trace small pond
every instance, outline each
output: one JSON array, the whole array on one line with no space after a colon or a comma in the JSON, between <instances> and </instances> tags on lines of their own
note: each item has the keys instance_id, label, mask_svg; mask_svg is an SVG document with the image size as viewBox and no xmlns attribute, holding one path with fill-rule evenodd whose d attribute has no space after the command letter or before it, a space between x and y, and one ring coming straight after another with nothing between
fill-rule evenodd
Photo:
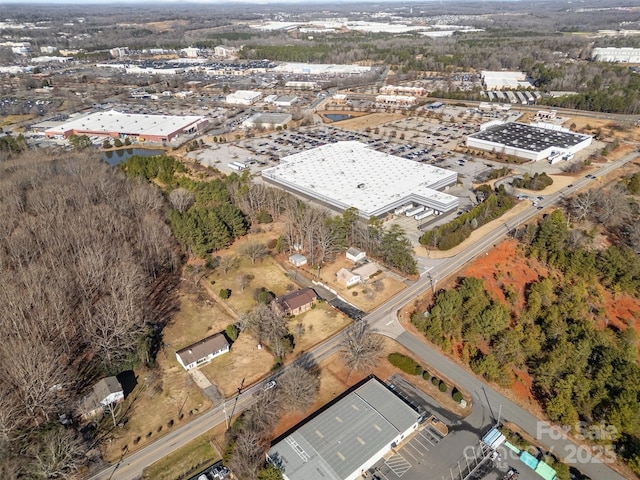
<instances>
[{"instance_id":1,"label":"small pond","mask_svg":"<svg viewBox=\"0 0 640 480\"><path fill-rule=\"evenodd\" d=\"M345 114L326 114L325 116L330 120L333 122L337 122L345 120L352 118L351 115Z\"/></svg>"},{"instance_id":2,"label":"small pond","mask_svg":"<svg viewBox=\"0 0 640 480\"><path fill-rule=\"evenodd\" d=\"M106 151L102 153L102 159L108 163L114 166L125 161L130 157L135 155L142 156L151 156L163 154L166 151L156 149L134 148L125 148L127 149L122 149Z\"/></svg>"}]
</instances>

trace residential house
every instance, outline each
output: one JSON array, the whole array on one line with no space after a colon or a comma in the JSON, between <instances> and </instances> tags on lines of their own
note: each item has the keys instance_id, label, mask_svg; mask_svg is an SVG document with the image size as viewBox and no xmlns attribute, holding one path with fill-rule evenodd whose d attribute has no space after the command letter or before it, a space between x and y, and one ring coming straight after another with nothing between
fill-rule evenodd
<instances>
[{"instance_id":1,"label":"residential house","mask_svg":"<svg viewBox=\"0 0 640 480\"><path fill-rule=\"evenodd\" d=\"M181 366L187 371L193 368L200 366L229 351L230 345L225 336L221 333L217 333L184 348L176 352L176 357Z\"/></svg>"},{"instance_id":2,"label":"residential house","mask_svg":"<svg viewBox=\"0 0 640 480\"><path fill-rule=\"evenodd\" d=\"M372 262L368 262L356 268L352 269L352 273L361 277L362 281L366 281L373 275L377 273L380 269L376 263Z\"/></svg>"},{"instance_id":3,"label":"residential house","mask_svg":"<svg viewBox=\"0 0 640 480\"><path fill-rule=\"evenodd\" d=\"M310 288L305 288L300 290L283 295L278 297L272 302L272 306L275 311L284 315L298 315L312 308L316 304L318 297L315 291Z\"/></svg>"},{"instance_id":4,"label":"residential house","mask_svg":"<svg viewBox=\"0 0 640 480\"><path fill-rule=\"evenodd\" d=\"M336 278L338 282L346 286L346 287L350 287L355 285L361 282L361 277L358 275L353 273L349 270L345 268L341 268L336 274Z\"/></svg>"},{"instance_id":5,"label":"residential house","mask_svg":"<svg viewBox=\"0 0 640 480\"><path fill-rule=\"evenodd\" d=\"M347 251L346 254L346 258L351 261L355 263L359 262L365 259L366 257L366 252L358 249L354 247L350 247Z\"/></svg>"},{"instance_id":6,"label":"residential house","mask_svg":"<svg viewBox=\"0 0 640 480\"><path fill-rule=\"evenodd\" d=\"M82 413L88 416L94 416L103 412L104 407L120 402L124 399L124 391L122 386L119 381L115 376L111 376L102 379L93 385L92 392L83 399L81 406Z\"/></svg>"},{"instance_id":7,"label":"residential house","mask_svg":"<svg viewBox=\"0 0 640 480\"><path fill-rule=\"evenodd\" d=\"M115 376L111 376L102 379L94 385L93 390L96 397L99 403L104 406L118 402L124 399L124 392L121 384Z\"/></svg>"}]
</instances>

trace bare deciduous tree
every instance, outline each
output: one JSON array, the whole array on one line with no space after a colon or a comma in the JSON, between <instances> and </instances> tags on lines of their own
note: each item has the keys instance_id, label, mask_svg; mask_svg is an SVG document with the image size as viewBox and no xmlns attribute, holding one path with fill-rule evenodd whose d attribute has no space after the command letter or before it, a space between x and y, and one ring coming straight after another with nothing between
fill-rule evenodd
<instances>
[{"instance_id":1,"label":"bare deciduous tree","mask_svg":"<svg viewBox=\"0 0 640 480\"><path fill-rule=\"evenodd\" d=\"M195 198L194 194L188 190L183 188L175 188L169 195L169 200L175 209L181 214L185 212L193 205Z\"/></svg>"},{"instance_id":2,"label":"bare deciduous tree","mask_svg":"<svg viewBox=\"0 0 640 480\"><path fill-rule=\"evenodd\" d=\"M285 410L292 411L299 411L303 412L313 404L317 398L319 390L320 384L319 372L317 368L308 369L297 365L293 365L286 370L278 379L278 383L277 392L282 400L282 406Z\"/></svg>"},{"instance_id":3,"label":"bare deciduous tree","mask_svg":"<svg viewBox=\"0 0 640 480\"><path fill-rule=\"evenodd\" d=\"M238 278L238 283L240 287L241 291L245 291L255 277L251 274L245 274L247 273L240 275Z\"/></svg>"},{"instance_id":4,"label":"bare deciduous tree","mask_svg":"<svg viewBox=\"0 0 640 480\"><path fill-rule=\"evenodd\" d=\"M381 339L373 334L367 322L361 320L347 330L344 338L340 344L340 350L341 356L347 367L350 375L353 371L362 372L370 371L377 365L382 345Z\"/></svg>"},{"instance_id":5,"label":"bare deciduous tree","mask_svg":"<svg viewBox=\"0 0 640 480\"><path fill-rule=\"evenodd\" d=\"M234 473L236 477L245 480L256 480L258 471L263 463L263 453L266 449L267 443L264 436L257 432L249 429L243 429L236 438L232 455L229 461L229 466Z\"/></svg>"},{"instance_id":6,"label":"bare deciduous tree","mask_svg":"<svg viewBox=\"0 0 640 480\"><path fill-rule=\"evenodd\" d=\"M219 267L223 274L226 275L230 271L239 267L239 261L238 257L231 255L227 256L223 256L220 260Z\"/></svg>"},{"instance_id":7,"label":"bare deciduous tree","mask_svg":"<svg viewBox=\"0 0 640 480\"><path fill-rule=\"evenodd\" d=\"M268 254L268 248L263 243L255 242L248 242L241 246L239 250L240 253L250 259L252 264L261 259Z\"/></svg>"}]
</instances>

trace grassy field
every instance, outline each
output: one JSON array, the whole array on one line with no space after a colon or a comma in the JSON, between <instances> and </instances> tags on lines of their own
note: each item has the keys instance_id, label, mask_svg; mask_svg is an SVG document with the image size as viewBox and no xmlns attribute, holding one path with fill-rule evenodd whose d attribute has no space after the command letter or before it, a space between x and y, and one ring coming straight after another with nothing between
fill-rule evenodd
<instances>
[{"instance_id":1,"label":"grassy field","mask_svg":"<svg viewBox=\"0 0 640 480\"><path fill-rule=\"evenodd\" d=\"M209 301L199 299L198 295L184 294L180 297L180 309L172 322L164 331L165 346L158 355L155 369L139 369L135 372L138 384L132 393L120 407L124 415L124 427L110 430L106 435L106 441L102 445L103 455L107 461L117 461L125 447L130 452L145 446L178 426L183 424L211 407L211 403L175 359L175 350L214 332L219 325L223 327L231 321L218 306ZM111 419L104 423L106 428Z\"/></svg>"},{"instance_id":2,"label":"grassy field","mask_svg":"<svg viewBox=\"0 0 640 480\"><path fill-rule=\"evenodd\" d=\"M210 442L210 434L208 433L197 438L168 456L146 468L143 472L143 479L148 480L177 480L184 479L214 464L221 457L218 453L212 446Z\"/></svg>"}]
</instances>

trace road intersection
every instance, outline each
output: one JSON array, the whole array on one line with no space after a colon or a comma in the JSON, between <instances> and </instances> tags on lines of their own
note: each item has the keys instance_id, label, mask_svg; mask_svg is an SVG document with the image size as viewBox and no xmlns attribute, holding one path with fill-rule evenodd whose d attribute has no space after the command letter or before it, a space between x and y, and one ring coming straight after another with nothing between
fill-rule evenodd
<instances>
[{"instance_id":1,"label":"road intersection","mask_svg":"<svg viewBox=\"0 0 640 480\"><path fill-rule=\"evenodd\" d=\"M490 249L520 225L530 220L541 212L532 206L521 213L519 217L499 226L465 250L432 268L416 282L364 317L374 330L396 340L424 362L472 394L474 409L488 410L495 421L500 410L501 419L510 421L518 425L547 449L562 458L593 479L624 480L624 478L586 448L577 444L556 428L539 419L504 396L489 385L444 355L438 350L404 329L398 320L398 310L434 285L458 271L467 263ZM220 424L225 423L228 412L234 402L236 414L247 408L254 402L254 394L262 388L262 384L257 384L241 392L234 398L203 414L195 420L175 430L147 446L122 459L118 464L110 466L92 476L89 480L135 480L141 477L143 469L185 445L193 439ZM546 208L559 202L563 198L599 180L582 176L570 186L544 198L538 205ZM344 331L320 344L307 354L307 358L311 357L318 363L338 351ZM596 176L600 178L640 156L636 151L599 169Z\"/></svg>"}]
</instances>

